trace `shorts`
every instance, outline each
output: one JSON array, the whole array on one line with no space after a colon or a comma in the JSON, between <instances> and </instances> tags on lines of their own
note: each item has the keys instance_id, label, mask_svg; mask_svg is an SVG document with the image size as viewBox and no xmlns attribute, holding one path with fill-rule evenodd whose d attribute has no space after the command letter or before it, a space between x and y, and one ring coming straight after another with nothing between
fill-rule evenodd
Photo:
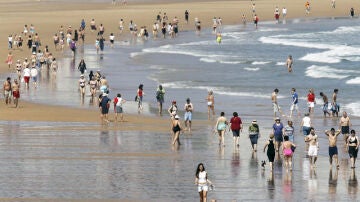
<instances>
[{"instance_id":1,"label":"shorts","mask_svg":"<svg viewBox=\"0 0 360 202\"><path fill-rule=\"evenodd\" d=\"M234 137L239 137L240 133L240 130L232 130L233 136Z\"/></svg>"},{"instance_id":2,"label":"shorts","mask_svg":"<svg viewBox=\"0 0 360 202\"><path fill-rule=\"evenodd\" d=\"M114 40L110 40L110 43L113 44L114 44Z\"/></svg>"},{"instance_id":3,"label":"shorts","mask_svg":"<svg viewBox=\"0 0 360 202\"><path fill-rule=\"evenodd\" d=\"M184 116L184 120L187 121L191 121L192 119L192 112L185 112Z\"/></svg>"},{"instance_id":4,"label":"shorts","mask_svg":"<svg viewBox=\"0 0 360 202\"><path fill-rule=\"evenodd\" d=\"M29 83L30 77L28 76L24 76L24 79L25 83Z\"/></svg>"},{"instance_id":5,"label":"shorts","mask_svg":"<svg viewBox=\"0 0 360 202\"><path fill-rule=\"evenodd\" d=\"M290 111L293 111L294 109L298 111L299 109L298 104L292 104L290 108Z\"/></svg>"},{"instance_id":6,"label":"shorts","mask_svg":"<svg viewBox=\"0 0 360 202\"><path fill-rule=\"evenodd\" d=\"M314 108L315 104L314 102L308 102L308 107L310 108Z\"/></svg>"},{"instance_id":7,"label":"shorts","mask_svg":"<svg viewBox=\"0 0 360 202\"><path fill-rule=\"evenodd\" d=\"M116 113L123 113L123 108L120 106L116 106L115 110L116 108Z\"/></svg>"},{"instance_id":8,"label":"shorts","mask_svg":"<svg viewBox=\"0 0 360 202\"><path fill-rule=\"evenodd\" d=\"M349 126L341 126L341 133L344 134L349 134Z\"/></svg>"},{"instance_id":9,"label":"shorts","mask_svg":"<svg viewBox=\"0 0 360 202\"><path fill-rule=\"evenodd\" d=\"M255 135L249 135L249 137L252 145L253 144L257 144L258 140L258 134L253 134Z\"/></svg>"},{"instance_id":10,"label":"shorts","mask_svg":"<svg viewBox=\"0 0 360 202\"><path fill-rule=\"evenodd\" d=\"M274 103L273 104L273 111L275 112L279 112L280 110L280 106L278 104Z\"/></svg>"},{"instance_id":11,"label":"shorts","mask_svg":"<svg viewBox=\"0 0 360 202\"><path fill-rule=\"evenodd\" d=\"M208 106L212 106L212 102L210 101L208 101L207 104Z\"/></svg>"},{"instance_id":12,"label":"shorts","mask_svg":"<svg viewBox=\"0 0 360 202\"><path fill-rule=\"evenodd\" d=\"M9 90L4 90L4 97L10 97L11 95L11 91Z\"/></svg>"},{"instance_id":13,"label":"shorts","mask_svg":"<svg viewBox=\"0 0 360 202\"><path fill-rule=\"evenodd\" d=\"M20 92L18 91L13 91L13 97L17 99L20 98Z\"/></svg>"},{"instance_id":14,"label":"shorts","mask_svg":"<svg viewBox=\"0 0 360 202\"><path fill-rule=\"evenodd\" d=\"M329 153L330 159L331 157L332 159L333 155L338 155L338 150L336 146L332 147L329 147Z\"/></svg>"},{"instance_id":15,"label":"shorts","mask_svg":"<svg viewBox=\"0 0 360 202\"><path fill-rule=\"evenodd\" d=\"M32 81L35 82L37 82L37 77L35 76L36 77L32 77Z\"/></svg>"},{"instance_id":16,"label":"shorts","mask_svg":"<svg viewBox=\"0 0 360 202\"><path fill-rule=\"evenodd\" d=\"M311 156L317 156L318 150L317 146L311 145L309 146L308 155Z\"/></svg>"},{"instance_id":17,"label":"shorts","mask_svg":"<svg viewBox=\"0 0 360 202\"><path fill-rule=\"evenodd\" d=\"M275 141L278 142L283 142L283 136L281 135L275 135Z\"/></svg>"},{"instance_id":18,"label":"shorts","mask_svg":"<svg viewBox=\"0 0 360 202\"><path fill-rule=\"evenodd\" d=\"M303 129L303 135L306 136L310 134L310 128L312 127L303 126L302 131Z\"/></svg>"},{"instance_id":19,"label":"shorts","mask_svg":"<svg viewBox=\"0 0 360 202\"><path fill-rule=\"evenodd\" d=\"M357 148L356 150L356 146L349 146L348 149L348 151L350 158L357 158L358 150Z\"/></svg>"},{"instance_id":20,"label":"shorts","mask_svg":"<svg viewBox=\"0 0 360 202\"><path fill-rule=\"evenodd\" d=\"M204 191L208 191L208 185L198 185L198 192Z\"/></svg>"},{"instance_id":21,"label":"shorts","mask_svg":"<svg viewBox=\"0 0 360 202\"><path fill-rule=\"evenodd\" d=\"M289 141L294 142L294 135L286 135L289 137Z\"/></svg>"},{"instance_id":22,"label":"shorts","mask_svg":"<svg viewBox=\"0 0 360 202\"><path fill-rule=\"evenodd\" d=\"M96 30L96 26L94 25L89 26L91 27L91 30Z\"/></svg>"},{"instance_id":23,"label":"shorts","mask_svg":"<svg viewBox=\"0 0 360 202\"><path fill-rule=\"evenodd\" d=\"M109 107L101 107L101 111L103 115L106 114L108 114L109 109L107 108Z\"/></svg>"}]
</instances>

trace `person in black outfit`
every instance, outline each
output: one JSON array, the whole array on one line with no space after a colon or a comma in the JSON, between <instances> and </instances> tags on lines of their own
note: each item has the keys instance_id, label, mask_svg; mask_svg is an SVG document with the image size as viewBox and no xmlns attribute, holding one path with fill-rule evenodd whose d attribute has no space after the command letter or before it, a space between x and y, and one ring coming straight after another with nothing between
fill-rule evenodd
<instances>
[{"instance_id":1,"label":"person in black outfit","mask_svg":"<svg viewBox=\"0 0 360 202\"><path fill-rule=\"evenodd\" d=\"M269 162L270 167L271 171L273 168L273 164L275 156L275 152L274 139L274 134L270 134L269 136L270 138L266 143L264 147L264 150L263 151L265 152L267 146L267 155Z\"/></svg>"}]
</instances>

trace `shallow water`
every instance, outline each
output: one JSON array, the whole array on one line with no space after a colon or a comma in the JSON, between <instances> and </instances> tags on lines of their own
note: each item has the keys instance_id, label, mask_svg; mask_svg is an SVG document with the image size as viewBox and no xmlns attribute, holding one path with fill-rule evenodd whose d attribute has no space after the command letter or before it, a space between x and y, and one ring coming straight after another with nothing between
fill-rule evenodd
<instances>
[{"instance_id":1,"label":"shallow water","mask_svg":"<svg viewBox=\"0 0 360 202\"><path fill-rule=\"evenodd\" d=\"M77 199L128 199L132 201L198 201L197 189L194 183L194 176L197 163L204 162L210 180L215 184L215 190L209 192L208 198L220 201L245 201L252 200L269 201L297 201L301 200L332 201L349 201L358 200L358 169L351 173L347 156L342 149L343 142L339 141L339 151L341 159L341 166L339 172L329 170L326 141L321 140L319 157L316 172L310 172L308 160L304 156L301 136L296 136L295 141L298 145L294 159L294 169L292 173L287 173L282 166L281 161L276 161L273 176L267 167L263 171L259 163L267 157L260 151L253 154L250 150L250 144L245 135L241 136L241 145L239 149L233 149L230 133L226 137L226 147L219 149L216 136L212 134L207 126L200 127L195 125L193 135L186 134L181 136L182 145L175 147L170 146L170 135L162 133L136 132L126 132L110 130L105 126L96 130L85 130L91 124L71 123L0 122L0 180L2 187L0 191L0 197L7 198L41 198L54 199L59 198L64 200ZM261 137L259 141L259 147L263 146L266 137ZM83 126L84 130L72 129Z\"/></svg>"}]
</instances>

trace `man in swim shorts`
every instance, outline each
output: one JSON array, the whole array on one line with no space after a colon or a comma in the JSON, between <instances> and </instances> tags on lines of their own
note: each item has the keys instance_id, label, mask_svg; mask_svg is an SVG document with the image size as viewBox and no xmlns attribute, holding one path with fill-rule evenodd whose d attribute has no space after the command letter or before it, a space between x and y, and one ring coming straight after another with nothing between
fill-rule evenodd
<instances>
[{"instance_id":1,"label":"man in swim shorts","mask_svg":"<svg viewBox=\"0 0 360 202\"><path fill-rule=\"evenodd\" d=\"M184 116L184 120L185 130L188 129L190 133L191 131L191 123L192 119L193 105L190 101L190 98L187 98L186 103L184 107L185 112Z\"/></svg>"},{"instance_id":2,"label":"man in swim shorts","mask_svg":"<svg viewBox=\"0 0 360 202\"><path fill-rule=\"evenodd\" d=\"M11 100L11 78L9 77L8 76L6 80L3 84L3 89L5 101L6 106L8 104L10 104Z\"/></svg>"},{"instance_id":3,"label":"man in swim shorts","mask_svg":"<svg viewBox=\"0 0 360 202\"><path fill-rule=\"evenodd\" d=\"M271 96L272 104L273 105L274 117L276 117L276 113L279 112L281 115L282 113L280 106L278 104L277 99L277 95L279 91L277 88L275 89L274 90L274 91Z\"/></svg>"},{"instance_id":4,"label":"man in swim shorts","mask_svg":"<svg viewBox=\"0 0 360 202\"><path fill-rule=\"evenodd\" d=\"M348 137L350 132L350 128L351 124L350 119L348 116L346 110L345 112L344 110L343 115L340 119L339 124L339 129L340 129L342 134L343 134L345 142L346 142L346 141Z\"/></svg>"},{"instance_id":5,"label":"man in swim shorts","mask_svg":"<svg viewBox=\"0 0 360 202\"><path fill-rule=\"evenodd\" d=\"M337 143L337 138L340 133L340 130L336 131L335 131L334 127L333 129L332 127L330 131L326 130L325 133L326 136L327 134L329 141L329 155L330 169L332 169L332 163L334 159L336 164L337 169L339 169L338 156L338 151L336 143Z\"/></svg>"},{"instance_id":6,"label":"man in swim shorts","mask_svg":"<svg viewBox=\"0 0 360 202\"><path fill-rule=\"evenodd\" d=\"M315 164L317 159L317 156L319 148L318 141L318 137L315 133L315 131L313 127L311 127L309 135L305 137L305 142L309 142L308 156L309 156L310 163L311 169L315 168Z\"/></svg>"}]
</instances>

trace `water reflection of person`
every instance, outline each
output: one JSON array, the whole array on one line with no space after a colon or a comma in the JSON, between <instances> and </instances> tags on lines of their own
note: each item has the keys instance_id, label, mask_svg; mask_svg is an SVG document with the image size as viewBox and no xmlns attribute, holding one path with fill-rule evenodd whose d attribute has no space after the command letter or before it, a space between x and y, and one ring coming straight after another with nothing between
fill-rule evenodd
<instances>
[{"instance_id":1,"label":"water reflection of person","mask_svg":"<svg viewBox=\"0 0 360 202\"><path fill-rule=\"evenodd\" d=\"M348 193L352 195L351 199L352 198L355 199L356 197L357 192L358 184L357 178L355 173L355 169L351 169L351 172L350 177L348 181Z\"/></svg>"},{"instance_id":2,"label":"water reflection of person","mask_svg":"<svg viewBox=\"0 0 360 202\"><path fill-rule=\"evenodd\" d=\"M233 152L231 164L231 168L234 176L237 176L238 174L239 167L240 163L240 159L239 150L234 147Z\"/></svg>"},{"instance_id":3,"label":"water reflection of person","mask_svg":"<svg viewBox=\"0 0 360 202\"><path fill-rule=\"evenodd\" d=\"M335 169L334 175L332 169L330 169L329 176L329 181L328 179L329 187L328 192L331 198L331 200L335 200L336 196L336 191L338 175L338 169Z\"/></svg>"},{"instance_id":4,"label":"water reflection of person","mask_svg":"<svg viewBox=\"0 0 360 202\"><path fill-rule=\"evenodd\" d=\"M275 187L274 178L274 174L273 170L270 170L269 177L267 181L267 185L269 197L267 198L271 199L274 199L275 193Z\"/></svg>"},{"instance_id":5,"label":"water reflection of person","mask_svg":"<svg viewBox=\"0 0 360 202\"><path fill-rule=\"evenodd\" d=\"M203 164L204 163L199 163L197 167L196 174L195 173L196 178L195 179L195 183L198 187L198 190L200 198L200 202L206 202L207 200L208 185L209 183L211 187L212 186L212 182L208 179L207 172L206 173L205 168Z\"/></svg>"}]
</instances>

